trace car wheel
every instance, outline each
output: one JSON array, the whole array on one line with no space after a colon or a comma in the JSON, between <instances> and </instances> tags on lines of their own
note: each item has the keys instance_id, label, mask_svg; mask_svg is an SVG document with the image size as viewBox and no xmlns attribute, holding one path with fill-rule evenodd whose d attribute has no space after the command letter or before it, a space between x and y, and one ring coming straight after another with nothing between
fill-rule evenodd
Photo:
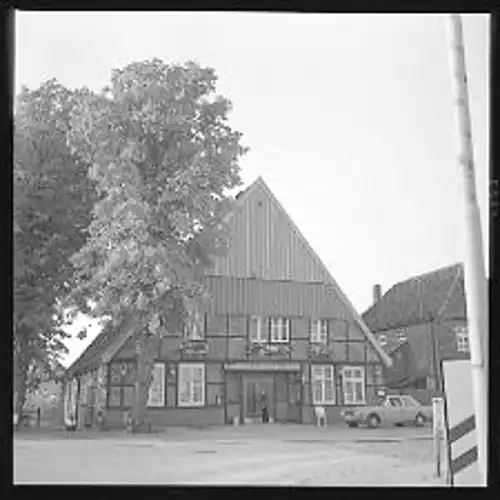
<instances>
[{"instance_id":1,"label":"car wheel","mask_svg":"<svg viewBox=\"0 0 500 500\"><path fill-rule=\"evenodd\" d=\"M358 423L356 422L349 422L348 425L349 427L354 428L358 427Z\"/></svg>"},{"instance_id":2,"label":"car wheel","mask_svg":"<svg viewBox=\"0 0 500 500\"><path fill-rule=\"evenodd\" d=\"M376 428L379 426L380 422L380 418L375 414L371 414L373 415L369 415L367 421L370 428Z\"/></svg>"},{"instance_id":3,"label":"car wheel","mask_svg":"<svg viewBox=\"0 0 500 500\"><path fill-rule=\"evenodd\" d=\"M425 425L427 420L426 419L423 415L419 413L415 418L415 424L417 427L421 427Z\"/></svg>"}]
</instances>

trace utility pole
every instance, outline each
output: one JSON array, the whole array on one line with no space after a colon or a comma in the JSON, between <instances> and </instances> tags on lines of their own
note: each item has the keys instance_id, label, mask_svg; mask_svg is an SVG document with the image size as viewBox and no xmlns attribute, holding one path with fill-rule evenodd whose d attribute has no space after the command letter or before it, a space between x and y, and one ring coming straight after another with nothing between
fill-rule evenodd
<instances>
[{"instance_id":1,"label":"utility pole","mask_svg":"<svg viewBox=\"0 0 500 500\"><path fill-rule=\"evenodd\" d=\"M480 485L487 486L487 378L488 362L487 291L480 214L476 192L470 115L469 108L462 22L460 14L450 14L449 19L449 51L453 85L455 114L459 141L459 157L464 183L466 254L464 269L464 279L467 304L467 314L471 356L471 366L476 424Z\"/></svg>"}]
</instances>

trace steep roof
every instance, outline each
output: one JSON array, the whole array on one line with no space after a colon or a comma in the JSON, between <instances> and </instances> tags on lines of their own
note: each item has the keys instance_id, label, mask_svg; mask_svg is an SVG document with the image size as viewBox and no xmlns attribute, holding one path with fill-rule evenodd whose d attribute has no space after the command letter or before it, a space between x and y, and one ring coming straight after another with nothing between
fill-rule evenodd
<instances>
[{"instance_id":1,"label":"steep roof","mask_svg":"<svg viewBox=\"0 0 500 500\"><path fill-rule=\"evenodd\" d=\"M66 370L65 375L71 377L73 374L91 371L98 368L103 361L108 357L111 352L114 354L121 346L125 340L129 337L131 330L131 322L124 321L119 325L115 325L109 320L95 338L75 361Z\"/></svg>"},{"instance_id":2,"label":"steep roof","mask_svg":"<svg viewBox=\"0 0 500 500\"><path fill-rule=\"evenodd\" d=\"M395 285L362 315L365 322L374 333L432 321L436 319L447 318L466 318L466 306L463 276L463 265L459 263L438 269L434 271L410 278Z\"/></svg>"},{"instance_id":3,"label":"steep roof","mask_svg":"<svg viewBox=\"0 0 500 500\"><path fill-rule=\"evenodd\" d=\"M75 373L85 370L85 371L90 370L99 366L102 353L104 352L118 334L118 329L112 327L110 323L107 323L94 339L74 362L70 366L66 371L66 375L70 376Z\"/></svg>"}]
</instances>

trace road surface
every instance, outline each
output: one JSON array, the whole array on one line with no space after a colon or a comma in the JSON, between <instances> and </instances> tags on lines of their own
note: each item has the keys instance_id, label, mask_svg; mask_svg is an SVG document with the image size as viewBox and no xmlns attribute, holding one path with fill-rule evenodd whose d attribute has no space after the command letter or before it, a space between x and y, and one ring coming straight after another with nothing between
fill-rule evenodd
<instances>
[{"instance_id":1,"label":"road surface","mask_svg":"<svg viewBox=\"0 0 500 500\"><path fill-rule=\"evenodd\" d=\"M32 434L16 435L14 442L14 482L18 484L135 484L326 486L421 486L438 485L444 483L433 477L432 446L428 429L350 429L342 427L319 429L308 426L291 426L270 425L260 426L228 427L202 430L190 429L168 429L165 433L149 436L128 436L123 433L95 434L82 432L69 437L62 433L41 435Z\"/></svg>"}]
</instances>

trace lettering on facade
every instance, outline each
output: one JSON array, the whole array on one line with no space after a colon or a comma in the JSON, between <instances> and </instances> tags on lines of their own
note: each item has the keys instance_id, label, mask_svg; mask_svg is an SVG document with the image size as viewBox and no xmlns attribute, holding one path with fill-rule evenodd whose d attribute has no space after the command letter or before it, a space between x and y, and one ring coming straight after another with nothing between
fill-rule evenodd
<instances>
[{"instance_id":1,"label":"lettering on facade","mask_svg":"<svg viewBox=\"0 0 500 500\"><path fill-rule=\"evenodd\" d=\"M201 359L205 358L208 354L208 342L190 341L185 341L180 347L180 352L184 358L192 358Z\"/></svg>"},{"instance_id":2,"label":"lettering on facade","mask_svg":"<svg viewBox=\"0 0 500 500\"><path fill-rule=\"evenodd\" d=\"M325 345L318 344L314 344L310 346L308 350L308 354L309 358L323 359L328 358L333 354L333 348L329 347Z\"/></svg>"},{"instance_id":3,"label":"lettering on facade","mask_svg":"<svg viewBox=\"0 0 500 500\"><path fill-rule=\"evenodd\" d=\"M289 355L293 352L295 347L294 344L275 345L271 344L266 344L257 342L253 342L248 344L246 348L247 354L271 355Z\"/></svg>"}]
</instances>

